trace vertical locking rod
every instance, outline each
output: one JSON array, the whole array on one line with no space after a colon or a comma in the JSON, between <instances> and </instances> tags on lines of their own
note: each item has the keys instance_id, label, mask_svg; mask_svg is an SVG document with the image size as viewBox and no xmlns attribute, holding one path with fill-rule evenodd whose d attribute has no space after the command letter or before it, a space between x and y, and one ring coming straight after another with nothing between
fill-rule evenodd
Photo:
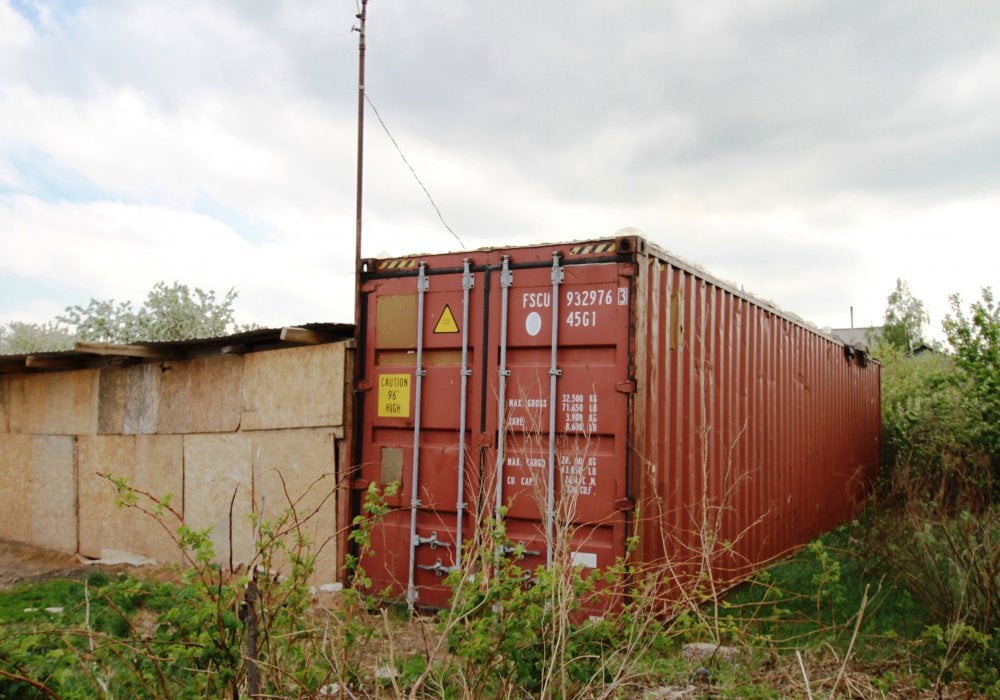
<instances>
[{"instance_id":1,"label":"vertical locking rod","mask_svg":"<svg viewBox=\"0 0 1000 700\"><path fill-rule=\"evenodd\" d=\"M509 256L504 255L502 259L501 282L502 291L501 302L500 354L499 358L498 375L499 384L498 391L498 437L496 469L495 517L497 521L501 520L503 500L502 496L503 486L505 455L505 447L507 427L506 422L506 396L507 380L510 375L510 370L506 367L508 324L508 307L509 291L512 284L513 278L509 265Z\"/></svg>"},{"instance_id":2,"label":"vertical locking rod","mask_svg":"<svg viewBox=\"0 0 1000 700\"><path fill-rule=\"evenodd\" d=\"M546 561L547 566L551 566L553 557L554 537L556 469L555 468L557 396L557 380L561 373L558 364L559 295L559 288L564 279L564 270L560 263L560 254L556 251L553 255L553 263L551 276L552 288L552 311L551 348L549 404L549 432L546 525L547 548Z\"/></svg>"},{"instance_id":3,"label":"vertical locking rod","mask_svg":"<svg viewBox=\"0 0 1000 700\"><path fill-rule=\"evenodd\" d=\"M461 388L458 445L457 492L456 517L456 544L454 558L454 568L461 568L462 564L463 529L463 518L466 505L464 493L465 471L465 447L466 439L468 399L467 395L468 381L472 372L468 365L469 335L468 328L470 291L474 285L470 258L464 259L463 282L462 360L461 371Z\"/></svg>"},{"instance_id":4,"label":"vertical locking rod","mask_svg":"<svg viewBox=\"0 0 1000 700\"><path fill-rule=\"evenodd\" d=\"M426 263L420 262L418 276L418 303L416 343L415 393L413 447L411 480L410 527L410 551L407 592L406 596L408 605L412 612L418 595L414 584L416 549L418 545L417 526L417 512L420 505L419 494L419 473L420 461L419 457L421 422L422 384L426 372L422 364L423 350L425 295L429 287L429 280L426 274Z\"/></svg>"}]
</instances>

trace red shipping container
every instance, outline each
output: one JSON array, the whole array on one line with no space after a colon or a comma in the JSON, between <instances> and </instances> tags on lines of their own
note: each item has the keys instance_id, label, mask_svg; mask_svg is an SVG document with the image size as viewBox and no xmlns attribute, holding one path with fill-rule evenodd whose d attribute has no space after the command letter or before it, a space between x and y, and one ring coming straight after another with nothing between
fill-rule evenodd
<instances>
[{"instance_id":1,"label":"red shipping container","mask_svg":"<svg viewBox=\"0 0 1000 700\"><path fill-rule=\"evenodd\" d=\"M372 535L372 554L363 563L377 593L386 590L419 606L441 607L448 602L442 576L461 565L471 538L488 519L502 516L509 544L529 570L560 557L585 568L605 568L627 555L640 566L664 567L674 587L704 576L707 564L716 586L729 586L763 563L788 553L857 512L874 478L880 458L879 366L845 344L677 259L634 235L610 240L364 261L362 279L362 311L353 510L357 514L367 485L402 485ZM639 536L636 549L626 552L631 536Z\"/></svg>"}]
</instances>

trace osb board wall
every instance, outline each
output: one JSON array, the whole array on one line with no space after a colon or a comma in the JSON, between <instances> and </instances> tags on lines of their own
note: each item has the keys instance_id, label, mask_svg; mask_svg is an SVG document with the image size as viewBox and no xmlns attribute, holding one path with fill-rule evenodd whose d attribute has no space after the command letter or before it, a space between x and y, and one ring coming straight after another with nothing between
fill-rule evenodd
<instances>
[{"instance_id":1,"label":"osb board wall","mask_svg":"<svg viewBox=\"0 0 1000 700\"><path fill-rule=\"evenodd\" d=\"M0 375L0 434L9 432L9 424L7 408L10 377L6 375Z\"/></svg>"},{"instance_id":2,"label":"osb board wall","mask_svg":"<svg viewBox=\"0 0 1000 700\"><path fill-rule=\"evenodd\" d=\"M163 562L180 562L180 553L167 531L152 518L136 509L116 506L116 487L104 474L126 479L130 485L159 499L170 497L170 506L182 516L184 512L183 495L184 468L183 457L183 436L145 436L116 435L112 436L79 436L78 441L79 488L79 552L89 558L107 558L121 552L134 553ZM180 524L166 511L162 519L172 533ZM148 509L154 504L147 502L142 504Z\"/></svg>"},{"instance_id":3,"label":"osb board wall","mask_svg":"<svg viewBox=\"0 0 1000 700\"><path fill-rule=\"evenodd\" d=\"M302 532L313 542L321 546L315 566L318 572L334 572L336 564L336 553L333 541L336 525L335 476L333 466L336 462L336 433L332 429L313 429L243 432L228 435L191 435L184 438L184 459L187 477L184 486L185 521L196 529L211 528L214 549L223 561L246 562L251 558L259 534L254 532L253 520L245 515L252 512L261 520L274 524L280 521L292 525L292 511L302 524ZM230 519L230 505L236 515Z\"/></svg>"},{"instance_id":4,"label":"osb board wall","mask_svg":"<svg viewBox=\"0 0 1000 700\"><path fill-rule=\"evenodd\" d=\"M344 425L345 344L295 348L294 371L289 371L291 357L286 354L293 351L287 350L249 355L245 357L242 411L243 429L248 430L326 426L340 426Z\"/></svg>"},{"instance_id":5,"label":"osb board wall","mask_svg":"<svg viewBox=\"0 0 1000 700\"><path fill-rule=\"evenodd\" d=\"M9 432L14 433L61 435L88 434L95 432L99 372L95 370L78 370L80 371L37 374L21 374L9 375L7 390L4 397Z\"/></svg>"},{"instance_id":6,"label":"osb board wall","mask_svg":"<svg viewBox=\"0 0 1000 700\"><path fill-rule=\"evenodd\" d=\"M77 488L75 454L75 437L68 436L13 434L0 434L0 453L3 467L0 471L0 523L4 527L2 538L22 542L37 543L58 551L73 552L77 551Z\"/></svg>"},{"instance_id":7,"label":"osb board wall","mask_svg":"<svg viewBox=\"0 0 1000 700\"><path fill-rule=\"evenodd\" d=\"M175 434L236 431L240 426L244 357L235 355L223 356L179 363L162 363L161 367L157 432Z\"/></svg>"},{"instance_id":8,"label":"osb board wall","mask_svg":"<svg viewBox=\"0 0 1000 700\"><path fill-rule=\"evenodd\" d=\"M213 528L213 540L220 563L245 561L250 555L255 538L249 515L252 511L266 518L278 516L295 500L298 512L312 514L305 530L316 543L333 537L336 524L335 471L343 449L345 382L351 375L346 342L256 353L45 374L6 375L0 378L0 537L97 558L124 551L161 561L178 561L180 556L168 534L153 520L132 509L116 508L114 485L100 474L108 472L155 496L171 495L171 506L194 528ZM334 580L336 553L332 539L318 556L317 580Z\"/></svg>"}]
</instances>

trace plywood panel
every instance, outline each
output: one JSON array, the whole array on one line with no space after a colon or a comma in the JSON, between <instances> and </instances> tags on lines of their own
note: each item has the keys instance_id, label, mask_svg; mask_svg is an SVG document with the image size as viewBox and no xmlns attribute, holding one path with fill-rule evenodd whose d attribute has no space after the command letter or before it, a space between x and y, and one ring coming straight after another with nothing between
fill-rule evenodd
<instances>
[{"instance_id":1,"label":"plywood panel","mask_svg":"<svg viewBox=\"0 0 1000 700\"><path fill-rule=\"evenodd\" d=\"M184 495L183 461L184 440L182 435L144 435L135 437L135 455L133 485L158 499L169 498L170 507L183 517ZM160 562L181 562L182 555L173 537L181 523L168 512L161 516L163 526L153 518L139 513L133 522L136 546L132 551Z\"/></svg>"},{"instance_id":2,"label":"plywood panel","mask_svg":"<svg viewBox=\"0 0 1000 700\"><path fill-rule=\"evenodd\" d=\"M30 467L31 439L28 435L0 433L0 539L29 543L31 535L31 472Z\"/></svg>"},{"instance_id":3,"label":"plywood panel","mask_svg":"<svg viewBox=\"0 0 1000 700\"><path fill-rule=\"evenodd\" d=\"M0 375L0 433L5 433L9 432L9 414L8 405L10 400L9 396L10 390L10 377L6 375Z\"/></svg>"},{"instance_id":4,"label":"plywood panel","mask_svg":"<svg viewBox=\"0 0 1000 700\"><path fill-rule=\"evenodd\" d=\"M114 485L99 474L108 473L117 478L126 478L131 484L134 478L135 446L134 436L84 436L79 438L77 447L79 506L79 551L82 555L93 558L102 558L104 550L117 550L137 553L134 531L135 514L130 510L117 507L115 503L116 493Z\"/></svg>"},{"instance_id":5,"label":"plywood panel","mask_svg":"<svg viewBox=\"0 0 1000 700\"><path fill-rule=\"evenodd\" d=\"M157 432L157 426L160 396L160 380L163 370L160 363L148 363L130 366L125 370L127 376L124 399L123 432L127 434L152 434Z\"/></svg>"},{"instance_id":6,"label":"plywood panel","mask_svg":"<svg viewBox=\"0 0 1000 700\"><path fill-rule=\"evenodd\" d=\"M240 426L241 392L243 360L242 356L224 355L182 362L162 363L161 370L157 433L163 434L216 433L236 431Z\"/></svg>"},{"instance_id":7,"label":"plywood panel","mask_svg":"<svg viewBox=\"0 0 1000 700\"><path fill-rule=\"evenodd\" d=\"M9 419L11 432L42 434L95 434L97 426L98 370L78 370L78 371L37 374L11 375L10 383Z\"/></svg>"},{"instance_id":8,"label":"plywood panel","mask_svg":"<svg viewBox=\"0 0 1000 700\"><path fill-rule=\"evenodd\" d=\"M18 374L9 376L9 431L15 433L22 433L41 432L40 428L44 423L45 409L48 396L49 380L47 375Z\"/></svg>"},{"instance_id":9,"label":"plywood panel","mask_svg":"<svg viewBox=\"0 0 1000 700\"><path fill-rule=\"evenodd\" d=\"M98 409L98 434L121 434L123 430L125 399L125 393L127 378L127 369L120 367L107 367L99 369Z\"/></svg>"},{"instance_id":10,"label":"plywood panel","mask_svg":"<svg viewBox=\"0 0 1000 700\"><path fill-rule=\"evenodd\" d=\"M77 492L75 456L75 438L71 436L32 436L30 460L31 481L31 536L30 540L33 545L67 553L75 553L77 549Z\"/></svg>"},{"instance_id":11,"label":"plywood panel","mask_svg":"<svg viewBox=\"0 0 1000 700\"><path fill-rule=\"evenodd\" d=\"M189 435L184 437L184 510L186 525L196 529L212 528L211 536L218 562L229 565L231 549L233 563L249 561L253 551L252 528L247 514L251 512L252 484L252 444L249 435L240 434Z\"/></svg>"},{"instance_id":12,"label":"plywood panel","mask_svg":"<svg viewBox=\"0 0 1000 700\"><path fill-rule=\"evenodd\" d=\"M312 542L313 552L317 554L314 579L318 583L337 581L336 520L337 515L335 464L336 447L334 431L329 429L306 430L257 432L253 434L257 509L265 521L283 518L288 511L293 510L302 522L303 530Z\"/></svg>"},{"instance_id":13,"label":"plywood panel","mask_svg":"<svg viewBox=\"0 0 1000 700\"><path fill-rule=\"evenodd\" d=\"M123 508L116 505L116 491L114 485L99 474L106 473L127 480L128 484L157 498L172 494L171 506L183 514L183 438L179 436L109 436L80 437L78 445L79 552L89 558L103 558L114 552L125 552L164 562L181 561L180 553L168 533L150 516L134 508ZM168 515L163 515L163 521L173 533L180 523ZM140 495L139 503L149 509L152 503Z\"/></svg>"},{"instance_id":14,"label":"plywood panel","mask_svg":"<svg viewBox=\"0 0 1000 700\"><path fill-rule=\"evenodd\" d=\"M341 342L321 345L255 353L245 356L242 426L244 430L257 430L344 425L344 411L346 344Z\"/></svg>"}]
</instances>

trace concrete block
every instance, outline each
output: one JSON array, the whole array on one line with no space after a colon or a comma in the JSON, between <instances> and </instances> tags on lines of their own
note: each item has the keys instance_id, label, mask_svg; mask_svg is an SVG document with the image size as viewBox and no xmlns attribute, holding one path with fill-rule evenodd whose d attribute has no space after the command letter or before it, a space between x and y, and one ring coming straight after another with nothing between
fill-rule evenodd
<instances>
[{"instance_id":1,"label":"concrete block","mask_svg":"<svg viewBox=\"0 0 1000 700\"><path fill-rule=\"evenodd\" d=\"M241 395L243 357L235 355L224 355L181 362L161 363L160 393L157 432L161 434L222 433L236 431L240 425Z\"/></svg>"},{"instance_id":2,"label":"concrete block","mask_svg":"<svg viewBox=\"0 0 1000 700\"><path fill-rule=\"evenodd\" d=\"M126 368L109 366L99 369L98 408L98 434L121 434L123 429L125 402L125 394L127 379L127 372Z\"/></svg>"},{"instance_id":3,"label":"concrete block","mask_svg":"<svg viewBox=\"0 0 1000 700\"><path fill-rule=\"evenodd\" d=\"M126 478L131 484L134 478L135 452L135 437L108 435L104 436L81 436L77 444L79 511L79 553L90 558L102 558L102 550L135 551L136 542L134 536L136 518L133 509L119 508L116 504L116 491L114 485L99 474L109 473L116 478Z\"/></svg>"},{"instance_id":4,"label":"concrete block","mask_svg":"<svg viewBox=\"0 0 1000 700\"><path fill-rule=\"evenodd\" d=\"M251 430L329 426L343 426L344 414L346 343L325 344L254 353L245 356L242 429Z\"/></svg>"},{"instance_id":5,"label":"concrete block","mask_svg":"<svg viewBox=\"0 0 1000 700\"><path fill-rule=\"evenodd\" d=\"M60 552L73 553L77 552L77 489L74 436L57 435L53 436L33 436L31 443L31 544Z\"/></svg>"},{"instance_id":6,"label":"concrete block","mask_svg":"<svg viewBox=\"0 0 1000 700\"><path fill-rule=\"evenodd\" d=\"M716 659L721 662L732 663L736 662L739 656L739 650L734 647L723 646L710 643L688 643L683 646L682 651L682 657L690 663L704 663Z\"/></svg>"},{"instance_id":7,"label":"concrete block","mask_svg":"<svg viewBox=\"0 0 1000 700\"><path fill-rule=\"evenodd\" d=\"M160 382L163 372L160 363L147 363L126 367L126 381L123 414L123 433L128 434L153 434L157 432L157 425L160 395Z\"/></svg>"},{"instance_id":8,"label":"concrete block","mask_svg":"<svg viewBox=\"0 0 1000 700\"><path fill-rule=\"evenodd\" d=\"M31 508L31 435L15 434L0 433L0 539L30 544L32 519Z\"/></svg>"},{"instance_id":9,"label":"concrete block","mask_svg":"<svg viewBox=\"0 0 1000 700\"><path fill-rule=\"evenodd\" d=\"M99 370L78 370L76 371L10 375L10 388L9 420L11 432L56 435L96 435Z\"/></svg>"},{"instance_id":10,"label":"concrete block","mask_svg":"<svg viewBox=\"0 0 1000 700\"><path fill-rule=\"evenodd\" d=\"M317 555L313 580L321 583L337 581L337 553L336 542L337 510L335 464L336 447L334 430L328 429L299 430L253 432L257 509L265 521L288 517L286 513L293 508L302 525L302 530L311 541L311 551Z\"/></svg>"},{"instance_id":11,"label":"concrete block","mask_svg":"<svg viewBox=\"0 0 1000 700\"><path fill-rule=\"evenodd\" d=\"M251 513L252 493L252 443L250 437L243 433L184 436L184 513L186 525L195 529L210 528L217 561L227 567L232 559L233 565L251 560L253 549L253 530L247 514Z\"/></svg>"}]
</instances>

